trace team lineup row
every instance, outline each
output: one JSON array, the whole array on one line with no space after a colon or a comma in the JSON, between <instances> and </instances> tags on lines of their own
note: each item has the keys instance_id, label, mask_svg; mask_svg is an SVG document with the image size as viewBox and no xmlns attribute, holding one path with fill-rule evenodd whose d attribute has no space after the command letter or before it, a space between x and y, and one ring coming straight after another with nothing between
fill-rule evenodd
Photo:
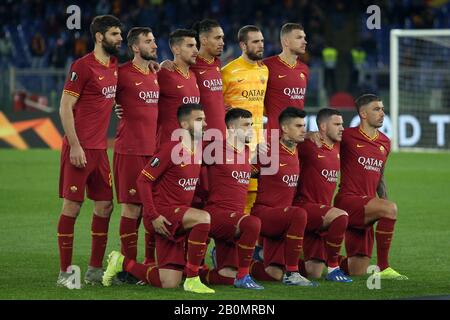
<instances>
[{"instance_id":1,"label":"team lineup row","mask_svg":"<svg viewBox=\"0 0 450 320\"><path fill-rule=\"evenodd\" d=\"M321 109L317 118L319 132L306 134L303 106L309 69L298 58L306 49L305 34L300 24L288 23L281 28L280 37L283 49L280 55L263 59L264 40L261 32L256 26L244 26L237 35L243 55L221 68L219 57L223 50L223 31L217 22L207 19L197 23L194 30L178 29L170 34L169 43L175 59L158 64L155 37L149 28L132 28L127 35L128 46L134 57L131 61L118 67L115 57L122 40L119 20L112 16L97 16L92 22L91 31L95 44L94 51L73 63L62 94L60 112L65 135L61 154L60 195L64 200L58 227L58 241L60 256L60 272L57 285L69 287L70 275L67 271L72 262L74 228L85 194L94 202L91 257L85 277L85 283L111 285L123 274L158 287L169 288L178 286L185 275L184 290L208 294L215 291L204 284L227 284L246 289L264 289L254 280L281 281L286 285L316 286L309 278L320 278L324 266L328 267L327 280L351 283L350 275L365 274L371 256L376 222L377 261L382 279L407 279L389 266L388 255L397 215L396 205L387 199L383 177L384 166L390 149L389 139L377 130L383 124L384 108L379 98L371 94L362 95L356 101L361 123L358 128L343 129L342 117L337 110ZM113 105L120 119L114 146L113 170L117 198L122 207L120 226L121 253L113 251L109 256L107 270L102 271L113 198L112 183L107 152L107 130ZM145 262L137 263L137 232L142 218L145 229ZM214 239L213 270L203 264L209 238ZM268 119L266 128L278 138L264 142L261 133L264 113ZM202 166L203 150L210 149L217 161ZM217 129L221 138L203 136L204 129ZM339 253L345 235L347 257L340 260ZM339 191L331 206L339 172L341 176ZM264 172L274 161L277 170ZM265 154L272 162L264 161Z\"/></svg>"}]
</instances>

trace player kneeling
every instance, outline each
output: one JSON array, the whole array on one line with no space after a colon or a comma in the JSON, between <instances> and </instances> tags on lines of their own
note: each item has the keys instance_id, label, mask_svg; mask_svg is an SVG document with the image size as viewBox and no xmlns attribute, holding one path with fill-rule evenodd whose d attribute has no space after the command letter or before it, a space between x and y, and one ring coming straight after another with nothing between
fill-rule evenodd
<instances>
[{"instance_id":1,"label":"player kneeling","mask_svg":"<svg viewBox=\"0 0 450 320\"><path fill-rule=\"evenodd\" d=\"M201 164L201 139L203 130L206 125L204 112L200 104L183 104L178 108L177 117L182 133L181 142L173 141L162 145L144 169L138 179L138 186L143 202L144 224L148 230L151 224L156 232L156 247L157 267L140 264L133 260L126 258L118 252L113 251L109 256L108 267L103 277L103 285L110 286L117 273L125 270L137 278L156 287L169 288L177 287L181 283L184 267L187 275L184 285L184 290L197 293L214 293L214 290L209 288L202 283L198 275L200 265L205 255L207 247L206 243L210 229L210 215L206 211L195 209L190 207L199 175ZM184 242L185 236L189 231L186 261L184 254Z\"/></svg>"}]
</instances>

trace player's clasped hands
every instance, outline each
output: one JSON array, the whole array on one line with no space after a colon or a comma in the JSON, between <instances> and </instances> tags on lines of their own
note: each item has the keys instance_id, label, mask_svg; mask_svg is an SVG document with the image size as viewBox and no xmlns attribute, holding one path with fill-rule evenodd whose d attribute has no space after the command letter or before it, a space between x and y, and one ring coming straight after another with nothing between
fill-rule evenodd
<instances>
[{"instance_id":1,"label":"player's clasped hands","mask_svg":"<svg viewBox=\"0 0 450 320\"><path fill-rule=\"evenodd\" d=\"M114 109L114 111L118 119L122 119L123 115L123 109L121 105L117 104L115 104Z\"/></svg>"},{"instance_id":2,"label":"player's clasped hands","mask_svg":"<svg viewBox=\"0 0 450 320\"><path fill-rule=\"evenodd\" d=\"M83 168L86 166L87 162L84 150L83 149L79 144L78 146L74 146L70 148L70 160L71 164L78 168Z\"/></svg>"},{"instance_id":3,"label":"player's clasped hands","mask_svg":"<svg viewBox=\"0 0 450 320\"><path fill-rule=\"evenodd\" d=\"M166 237L170 237L170 233L166 227L165 224L171 225L171 222L166 219L163 215L160 215L160 216L152 221L152 224L154 229L157 233L162 235Z\"/></svg>"}]
</instances>

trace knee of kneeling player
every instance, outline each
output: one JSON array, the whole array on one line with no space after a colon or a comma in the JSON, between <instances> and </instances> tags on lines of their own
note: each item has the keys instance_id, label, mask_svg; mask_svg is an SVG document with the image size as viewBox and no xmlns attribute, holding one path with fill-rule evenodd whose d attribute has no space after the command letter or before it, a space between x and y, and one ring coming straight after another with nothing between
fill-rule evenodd
<instances>
[{"instance_id":1,"label":"knee of kneeling player","mask_svg":"<svg viewBox=\"0 0 450 320\"><path fill-rule=\"evenodd\" d=\"M207 211L200 210L198 214L196 216L196 220L197 224L210 224L211 220L210 215Z\"/></svg>"},{"instance_id":2,"label":"knee of kneeling player","mask_svg":"<svg viewBox=\"0 0 450 320\"><path fill-rule=\"evenodd\" d=\"M161 287L164 288L170 289L171 288L177 288L180 284L180 282L178 278L167 278L165 279L161 278Z\"/></svg>"},{"instance_id":3,"label":"knee of kneeling player","mask_svg":"<svg viewBox=\"0 0 450 320\"><path fill-rule=\"evenodd\" d=\"M304 209L297 207L292 207L292 209L288 211L290 213L291 217L292 220L299 221L304 221L306 224L307 218L307 213Z\"/></svg>"},{"instance_id":4,"label":"knee of kneeling player","mask_svg":"<svg viewBox=\"0 0 450 320\"><path fill-rule=\"evenodd\" d=\"M396 220L397 218L397 214L398 210L397 205L393 202L389 202L389 203L386 207L384 211L384 213L383 217L386 218Z\"/></svg>"},{"instance_id":5,"label":"knee of kneeling player","mask_svg":"<svg viewBox=\"0 0 450 320\"><path fill-rule=\"evenodd\" d=\"M258 217L249 215L249 216L244 217L241 221L239 225L239 229L241 233L247 232L259 235L261 227L261 221Z\"/></svg>"}]
</instances>

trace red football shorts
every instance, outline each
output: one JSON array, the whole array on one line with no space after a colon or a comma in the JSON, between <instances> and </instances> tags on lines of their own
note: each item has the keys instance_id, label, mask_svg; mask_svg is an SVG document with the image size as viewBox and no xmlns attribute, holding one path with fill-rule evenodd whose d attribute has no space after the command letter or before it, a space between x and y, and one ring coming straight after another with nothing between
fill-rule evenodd
<instances>
[{"instance_id":1,"label":"red football shorts","mask_svg":"<svg viewBox=\"0 0 450 320\"><path fill-rule=\"evenodd\" d=\"M114 182L118 203L127 203L141 205L142 204L136 184L136 181L142 170L151 158L151 156L130 155L124 154L114 153L113 160Z\"/></svg>"},{"instance_id":2,"label":"red football shorts","mask_svg":"<svg viewBox=\"0 0 450 320\"><path fill-rule=\"evenodd\" d=\"M343 195L338 194L335 199L334 203L335 207L345 210L349 216L348 230L346 231L345 240L346 253L348 257L359 255L370 256L371 258L374 240L373 227L372 225L368 226L364 224L365 211L364 207L373 198L365 196Z\"/></svg>"},{"instance_id":3,"label":"red football shorts","mask_svg":"<svg viewBox=\"0 0 450 320\"><path fill-rule=\"evenodd\" d=\"M82 168L78 168L70 163L70 146L63 144L61 152L60 172L59 191L59 196L72 201L83 202L86 188L88 198L95 201L112 201L113 197L112 188L112 180L109 162L106 149L84 149L87 162L86 167Z\"/></svg>"}]
</instances>

